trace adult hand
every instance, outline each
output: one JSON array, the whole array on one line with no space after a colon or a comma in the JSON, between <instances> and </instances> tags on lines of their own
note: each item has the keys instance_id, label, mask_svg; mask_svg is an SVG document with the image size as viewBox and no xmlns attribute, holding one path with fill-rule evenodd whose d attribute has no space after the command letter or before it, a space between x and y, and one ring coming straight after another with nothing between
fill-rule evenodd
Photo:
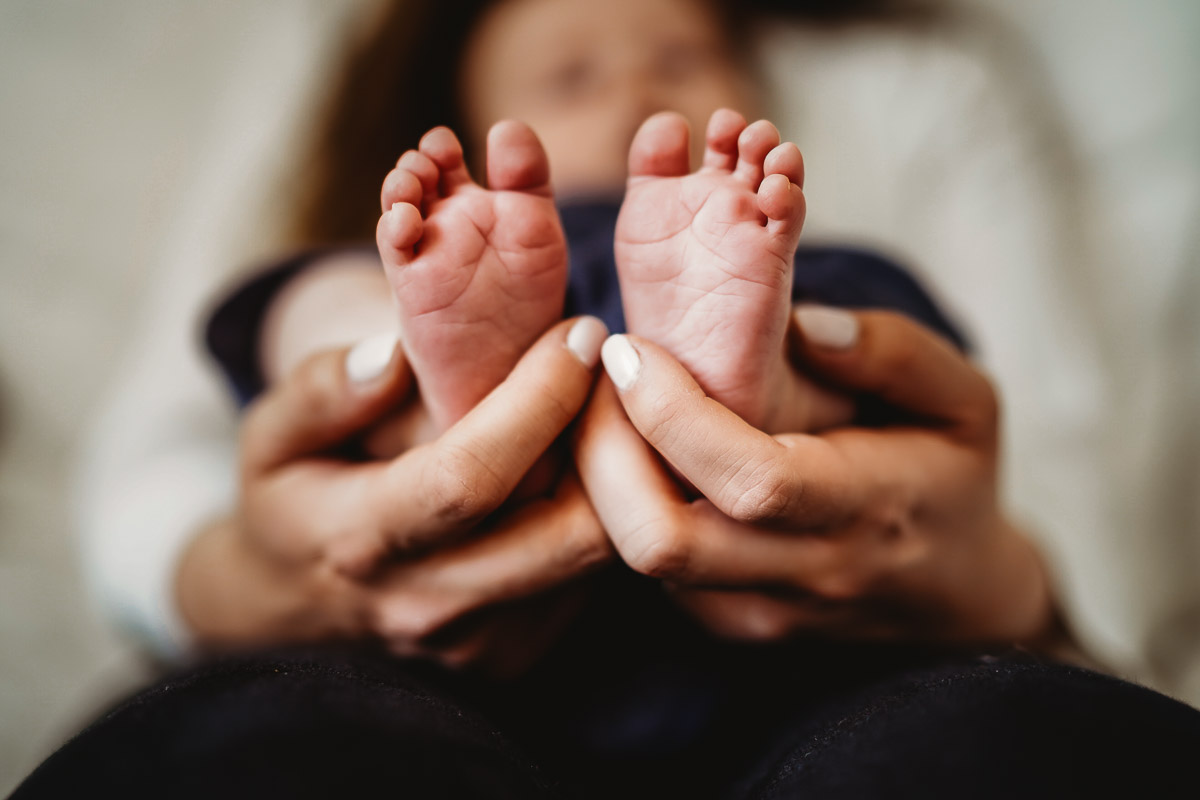
<instances>
[{"instance_id":1,"label":"adult hand","mask_svg":"<svg viewBox=\"0 0 1200 800\"><path fill-rule=\"evenodd\" d=\"M892 313L809 309L798 312L797 358L818 377L885 408L891 420L883 427L847 427L817 435L768 435L752 428L703 393L691 376L661 348L635 337L610 337L603 350L610 381L602 381L576 433L576 464L590 498L620 555L636 570L666 580L680 603L716 632L732 637L773 640L809 632L838 637L955 642L1021 641L1047 634L1053 618L1046 574L1032 546L1001 513L996 498L998 402L988 380L948 344L915 323ZM686 495L660 460L659 455L702 494L697 500Z\"/></svg>"},{"instance_id":2,"label":"adult hand","mask_svg":"<svg viewBox=\"0 0 1200 800\"><path fill-rule=\"evenodd\" d=\"M612 550L576 479L568 474L550 494L510 507L506 502L518 482L580 411L589 393L604 329L599 320L584 318L556 324L531 348L504 382L444 435L387 461L351 461L336 452L401 402L409 392L412 377L395 342L379 341L311 358L249 409L242 426L241 498L237 515L200 535L185 557L177 581L180 605L200 640L217 643L248 643L341 636L377 636L399 653L431 657L458 666L485 661L503 672L518 669L526 654L498 653L497 648L517 646L536 656L538 637L560 626L569 603L531 610L546 593L570 595L575 581L611 558Z\"/></svg>"}]
</instances>

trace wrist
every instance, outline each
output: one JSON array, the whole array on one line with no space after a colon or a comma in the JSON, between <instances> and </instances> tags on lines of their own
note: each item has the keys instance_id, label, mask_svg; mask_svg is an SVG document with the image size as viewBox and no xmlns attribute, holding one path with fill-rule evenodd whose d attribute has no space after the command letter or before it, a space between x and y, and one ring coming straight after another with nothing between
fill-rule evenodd
<instances>
[{"instance_id":1,"label":"wrist","mask_svg":"<svg viewBox=\"0 0 1200 800\"><path fill-rule=\"evenodd\" d=\"M226 518L205 527L192 541L181 560L175 581L177 605L199 646L230 647L357 636L361 634L360 592L344 579L317 565L280 563L249 542L234 519Z\"/></svg>"}]
</instances>

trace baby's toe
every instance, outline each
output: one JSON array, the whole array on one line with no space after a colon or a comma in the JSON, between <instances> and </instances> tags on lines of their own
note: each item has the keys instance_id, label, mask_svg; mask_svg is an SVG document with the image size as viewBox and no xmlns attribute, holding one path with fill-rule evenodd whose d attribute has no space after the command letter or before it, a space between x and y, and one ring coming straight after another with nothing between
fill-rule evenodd
<instances>
[{"instance_id":1,"label":"baby's toe","mask_svg":"<svg viewBox=\"0 0 1200 800\"><path fill-rule=\"evenodd\" d=\"M377 226L377 244L385 269L399 268L405 266L414 259L414 247L421 238L424 228L424 222L419 211L415 205L407 202L397 202L382 215Z\"/></svg>"},{"instance_id":2,"label":"baby's toe","mask_svg":"<svg viewBox=\"0 0 1200 800\"><path fill-rule=\"evenodd\" d=\"M430 157L416 150L409 150L404 153L398 161L395 170L403 170L410 173L418 179L422 189L423 197L428 200L437 196L440 174L439 168ZM387 211L393 203L385 203L383 210Z\"/></svg>"},{"instance_id":3,"label":"baby's toe","mask_svg":"<svg viewBox=\"0 0 1200 800\"><path fill-rule=\"evenodd\" d=\"M639 128L631 145L629 157L629 172L631 177L651 176L656 177L678 177L687 174L690 168L688 123L682 115L672 112L661 112L650 117Z\"/></svg>"},{"instance_id":4,"label":"baby's toe","mask_svg":"<svg viewBox=\"0 0 1200 800\"><path fill-rule=\"evenodd\" d=\"M798 147L793 142L784 142L770 151L764 162L764 171L766 175L780 174L786 177L793 183L802 188L804 184L804 164L802 155Z\"/></svg>"},{"instance_id":5,"label":"baby's toe","mask_svg":"<svg viewBox=\"0 0 1200 800\"><path fill-rule=\"evenodd\" d=\"M789 239L789 247L794 247L799 238L803 223L806 209L804 194L800 187L781 172L765 176L760 185L757 194L758 209L766 216L766 227L773 235L781 235Z\"/></svg>"},{"instance_id":6,"label":"baby's toe","mask_svg":"<svg viewBox=\"0 0 1200 800\"><path fill-rule=\"evenodd\" d=\"M550 167L545 150L533 130L526 124L512 120L504 120L493 125L487 137L487 171L489 187L495 190L527 191L549 194Z\"/></svg>"},{"instance_id":7,"label":"baby's toe","mask_svg":"<svg viewBox=\"0 0 1200 800\"><path fill-rule=\"evenodd\" d=\"M419 207L425 194L425 190L419 177L408 169L397 167L390 172L385 178L381 193L381 209L385 214L395 203L407 203Z\"/></svg>"},{"instance_id":8,"label":"baby's toe","mask_svg":"<svg viewBox=\"0 0 1200 800\"><path fill-rule=\"evenodd\" d=\"M773 124L765 120L760 120L744 128L738 138L738 160L734 175L756 189L763 178L763 164L768 153L780 143L780 135Z\"/></svg>"},{"instance_id":9,"label":"baby's toe","mask_svg":"<svg viewBox=\"0 0 1200 800\"><path fill-rule=\"evenodd\" d=\"M733 172L737 162L738 152L738 138L747 125L745 118L737 112L729 109L720 109L711 114L706 133L706 148L703 161L704 167Z\"/></svg>"},{"instance_id":10,"label":"baby's toe","mask_svg":"<svg viewBox=\"0 0 1200 800\"><path fill-rule=\"evenodd\" d=\"M418 146L419 151L430 159L436 166L439 172L439 189L442 194L452 193L458 186L472 182L466 167L462 146L457 137L448 127L436 127L425 134Z\"/></svg>"}]
</instances>

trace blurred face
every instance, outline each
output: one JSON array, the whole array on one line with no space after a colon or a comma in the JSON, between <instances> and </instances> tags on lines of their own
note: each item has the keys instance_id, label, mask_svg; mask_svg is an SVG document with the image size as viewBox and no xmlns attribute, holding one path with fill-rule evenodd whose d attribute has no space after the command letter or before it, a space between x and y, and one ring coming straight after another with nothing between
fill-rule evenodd
<instances>
[{"instance_id":1,"label":"blurred face","mask_svg":"<svg viewBox=\"0 0 1200 800\"><path fill-rule=\"evenodd\" d=\"M608 193L624 185L628 147L637 128L648 115L669 108L689 118L698 155L708 115L723 105L752 114L749 79L735 62L728 37L707 5L697 0L503 0L485 13L465 50L460 93L469 136L481 145L492 122L513 117L532 125L547 149L556 191L568 194Z\"/></svg>"}]
</instances>

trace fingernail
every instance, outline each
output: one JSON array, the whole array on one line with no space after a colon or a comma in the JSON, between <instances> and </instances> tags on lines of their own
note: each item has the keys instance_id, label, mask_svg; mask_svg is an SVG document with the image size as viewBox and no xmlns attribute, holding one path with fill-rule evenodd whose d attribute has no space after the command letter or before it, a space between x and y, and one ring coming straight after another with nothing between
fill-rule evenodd
<instances>
[{"instance_id":1,"label":"fingernail","mask_svg":"<svg viewBox=\"0 0 1200 800\"><path fill-rule=\"evenodd\" d=\"M625 335L615 335L609 337L604 343L601 350L601 356L607 373L616 386L622 391L628 390L636 380L640 371L641 363L640 357Z\"/></svg>"},{"instance_id":2,"label":"fingernail","mask_svg":"<svg viewBox=\"0 0 1200 800\"><path fill-rule=\"evenodd\" d=\"M822 306L809 305L798 308L794 313L795 319L803 334L805 339L819 346L832 349L849 349L857 343L859 334L859 324L857 318L852 313L838 309Z\"/></svg>"},{"instance_id":3,"label":"fingernail","mask_svg":"<svg viewBox=\"0 0 1200 800\"><path fill-rule=\"evenodd\" d=\"M566 348L582 363L590 370L594 368L599 360L602 345L608 334L607 326L599 319L591 316L584 316L573 324L566 337Z\"/></svg>"},{"instance_id":4,"label":"fingernail","mask_svg":"<svg viewBox=\"0 0 1200 800\"><path fill-rule=\"evenodd\" d=\"M378 378L385 372L392 359L398 339L396 333L383 333L362 340L351 349L346 358L345 367L348 378L352 383L363 384Z\"/></svg>"}]
</instances>

